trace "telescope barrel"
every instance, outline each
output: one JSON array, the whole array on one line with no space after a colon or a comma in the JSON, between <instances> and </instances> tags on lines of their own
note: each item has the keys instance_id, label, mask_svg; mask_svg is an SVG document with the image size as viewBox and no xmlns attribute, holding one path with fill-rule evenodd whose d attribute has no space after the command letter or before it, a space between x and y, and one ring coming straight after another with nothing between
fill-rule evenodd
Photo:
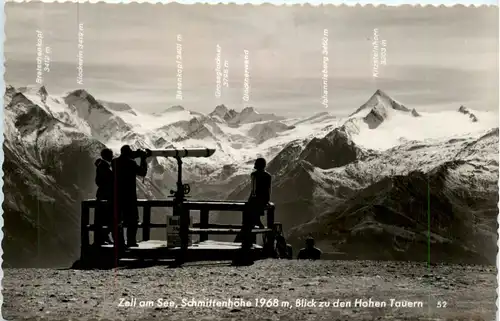
<instances>
[{"instance_id":1,"label":"telescope barrel","mask_svg":"<svg viewBox=\"0 0 500 321\"><path fill-rule=\"evenodd\" d=\"M186 149L186 148L179 149L171 148L172 149L167 149L151 150L151 157L172 157L176 158L193 157L210 157L215 151L215 149L203 148L190 148Z\"/></svg>"}]
</instances>

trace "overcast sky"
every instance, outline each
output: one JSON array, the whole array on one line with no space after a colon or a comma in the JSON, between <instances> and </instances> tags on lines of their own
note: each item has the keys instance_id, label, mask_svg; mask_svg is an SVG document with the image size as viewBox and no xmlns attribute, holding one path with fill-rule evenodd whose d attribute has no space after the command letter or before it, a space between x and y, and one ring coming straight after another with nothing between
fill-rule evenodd
<instances>
[{"instance_id":1,"label":"overcast sky","mask_svg":"<svg viewBox=\"0 0 500 321\"><path fill-rule=\"evenodd\" d=\"M293 7L217 5L192 5L36 3L7 3L5 32L6 82L16 86L36 84L37 29L44 33L43 45L52 48L50 71L42 76L48 91L57 94L83 87L99 99L124 102L139 110L156 111L180 104L191 110L209 112L220 102L238 110L250 104L263 112L273 112L285 115L306 115L326 110L321 103L322 87L322 44L323 30L328 29L328 70L329 112L351 112L365 102L378 87L411 108L421 110L456 109L462 104L474 109L498 110L498 8L415 8L407 7L367 8L309 7ZM221 98L215 98L216 80L216 44L221 46L221 60L229 63L229 88L223 88ZM379 65L378 78L373 77L373 32L378 28L379 48L386 41L387 65ZM176 99L177 78L176 47L178 33L182 35L183 101ZM83 85L77 83L78 23L84 24ZM244 49L249 51L250 92L249 102L243 101Z\"/></svg>"}]
</instances>

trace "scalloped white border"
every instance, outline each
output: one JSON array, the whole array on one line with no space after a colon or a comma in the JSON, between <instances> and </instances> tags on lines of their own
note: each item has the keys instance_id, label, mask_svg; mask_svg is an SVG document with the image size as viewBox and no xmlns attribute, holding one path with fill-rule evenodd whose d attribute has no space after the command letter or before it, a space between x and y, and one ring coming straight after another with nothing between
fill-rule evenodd
<instances>
[{"instance_id":1,"label":"scalloped white border","mask_svg":"<svg viewBox=\"0 0 500 321\"><path fill-rule=\"evenodd\" d=\"M322 6L333 5L347 7L364 7L407 6L423 8L426 7L464 7L469 8L494 7L498 7L498 0L470 0L466 1L446 0L437 1L433 0L367 0L328 0L324 1L320 0L277 0L273 1L255 0L247 0L219 1L215 0L209 1L185 0L176 1L160 0L137 0L133 1L127 0L90 0L86 1L78 0L6 0L5 2L21 3L28 2L61 3L73 2L74 3L98 3L121 4L140 4L144 3L157 4L168 4L173 3L189 5L192 4L209 4L213 5L222 4L251 5L274 5L278 6L285 5L299 5Z\"/></svg>"},{"instance_id":2,"label":"scalloped white border","mask_svg":"<svg viewBox=\"0 0 500 321\"><path fill-rule=\"evenodd\" d=\"M95 3L99 3L103 2L111 4L143 3L160 4L176 3L183 4L242 4L293 5L299 4L314 5L365 6L405 6L424 7L458 7L462 6L476 8L485 7L498 6L498 2L493 0L475 1L445 1L441 2L427 1L416 1L412 0L405 2L396 1L387 3L384 1L361 1L355 2L334 0L327 3L321 2L282 1L269 2L259 1L248 2L244 1L213 1L209 2L187 1L166 1L168 2L143 0L133 1L108 0L104 1L91 0L85 2ZM0 319L4 320L2 312L3 303L3 235L3 228L4 224L3 215L3 203L4 199L3 186L3 168L4 156L3 147L4 137L3 133L4 117L4 105L0 110L0 143L0 205L0 239L2 246L0 246ZM4 1L0 0L1 5L0 24L0 42L1 46L0 61L0 97L4 98L5 90L5 84L4 80L5 70L4 44L5 40L4 26L5 18ZM500 321L500 301L499 297L500 289L500 256L497 248L496 269L497 267L497 286L496 291L497 295L496 304L497 309L496 314L496 320ZM500 248L500 214L497 217L498 226L497 233L497 247ZM61 1L51 0L45 0L41 2L54 3L74 2L82 3L82 1L76 0ZM30 2L39 2L41 1L31 0L24 1L20 0L8 0L5 2L13 2L17 3ZM499 195L500 193L500 179L499 181ZM498 205L500 213L500 200ZM499 72L499 84L500 82L500 70ZM499 125L500 123L500 111L499 113ZM499 103L500 101L500 90L499 92ZM499 25L499 35L500 33L500 23Z\"/></svg>"},{"instance_id":3,"label":"scalloped white border","mask_svg":"<svg viewBox=\"0 0 500 321\"><path fill-rule=\"evenodd\" d=\"M1 242L0 251L0 316L1 320L4 320L2 312L3 302L3 279L4 275L3 270L3 239L4 235L3 230L4 223L3 216L3 209L4 195L3 191L4 181L4 174L3 170L4 156L3 148L4 138L4 104L3 104L5 92L5 83L4 79L5 73L5 68L4 45L6 37L4 31L5 16L4 1L0 0L1 5L0 22L0 47L1 45L0 54L0 96L2 99L2 108L0 108L0 133L1 131L0 140L0 205L0 244Z\"/></svg>"}]
</instances>

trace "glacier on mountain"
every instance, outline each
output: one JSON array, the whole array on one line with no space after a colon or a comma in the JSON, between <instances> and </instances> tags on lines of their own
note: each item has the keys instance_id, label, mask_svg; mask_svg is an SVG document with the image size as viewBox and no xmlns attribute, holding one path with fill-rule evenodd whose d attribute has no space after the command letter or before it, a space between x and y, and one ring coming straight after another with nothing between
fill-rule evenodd
<instances>
[{"instance_id":1,"label":"glacier on mountain","mask_svg":"<svg viewBox=\"0 0 500 321\"><path fill-rule=\"evenodd\" d=\"M290 233L293 242L297 242L307 233L315 233L320 242L358 242L347 238L330 237L336 228L321 235L314 231L315 222L330 226L330 220L342 217L340 209L357 208L356 198L378 202L396 212L394 201L377 200L374 186L381 186L387 195L409 196L395 187L401 182L414 182L418 187L426 177L449 192L444 197L467 197L471 205L483 197L484 204L491 204L498 179L498 126L494 113L477 111L462 106L454 111L421 112L405 106L379 89L351 115L342 116L324 112L302 118L287 119L273 114L261 114L250 106L239 112L220 104L208 115L190 111L183 106L173 106L155 114L147 114L124 103L116 103L99 100L82 88L59 96L53 95L44 87L15 88L8 85L5 97L5 143L7 162L17 174L7 173L5 194L18 195L9 202L10 213L21 213L31 223L33 204L23 194L34 195L45 200L44 213L49 213L48 204L62 201L64 211L71 211L83 197L93 197L92 159L98 157L99 149L106 145L118 153L121 145L129 144L135 148L206 147L217 149L212 157L204 159L185 159L185 181L191 183L194 197L244 199L248 196L248 176L258 155L268 159L270 172L274 175L273 200L277 205L277 218ZM172 159L149 159L151 169L145 181L140 183L141 195L148 197L165 197L168 190L174 186L176 166ZM373 228L379 225L362 220L356 225L342 224L356 235L368 224ZM391 227L385 222L385 231L398 231L409 235L416 232L395 224ZM58 210L55 219L77 228L78 213L70 214L72 223L60 218L62 212ZM487 205L469 210L489 214ZM32 188L16 181L27 176ZM449 198L446 206L458 206L454 198ZM19 243L22 236L7 232ZM488 220L474 219L483 226ZM58 196L56 190L66 191ZM59 153L66 153L64 157L58 157ZM459 213L467 217L469 212Z\"/></svg>"}]
</instances>

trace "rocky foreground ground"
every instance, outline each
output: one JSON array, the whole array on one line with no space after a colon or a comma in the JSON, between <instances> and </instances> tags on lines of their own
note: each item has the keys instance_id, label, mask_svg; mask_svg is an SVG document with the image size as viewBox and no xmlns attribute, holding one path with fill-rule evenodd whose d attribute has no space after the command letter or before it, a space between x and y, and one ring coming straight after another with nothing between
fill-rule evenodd
<instances>
[{"instance_id":1,"label":"rocky foreground ground","mask_svg":"<svg viewBox=\"0 0 500 321\"><path fill-rule=\"evenodd\" d=\"M2 316L8 320L329 320L494 320L496 308L496 267L485 266L445 265L428 266L424 263L354 261L323 261L313 262L278 260L264 260L247 267L233 267L223 263L197 263L178 268L160 266L137 269L124 269L101 271L58 270L44 269L4 269ZM183 306L192 299L219 304L243 302L247 307L203 307ZM390 307L404 301L413 302L414 307ZM354 306L358 299L373 307ZM351 307L333 307L342 302L351 302ZM377 301L380 306L385 301L386 307L376 307Z\"/></svg>"}]
</instances>

